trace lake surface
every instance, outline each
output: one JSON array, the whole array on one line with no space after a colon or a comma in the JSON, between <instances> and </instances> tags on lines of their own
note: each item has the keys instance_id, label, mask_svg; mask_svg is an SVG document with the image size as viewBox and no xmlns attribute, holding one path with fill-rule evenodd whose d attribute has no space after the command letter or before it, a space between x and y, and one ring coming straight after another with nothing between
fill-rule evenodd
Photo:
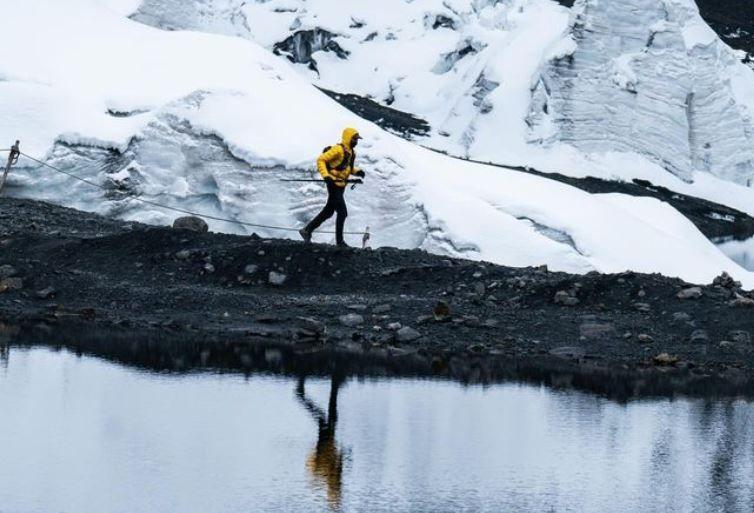
<instances>
[{"instance_id":1,"label":"lake surface","mask_svg":"<svg viewBox=\"0 0 754 513\"><path fill-rule=\"evenodd\" d=\"M468 388L455 383L417 380L358 380L205 373L156 373L64 351L9 347L0 356L0 513L296 512L642 512L754 512L754 404L742 401L669 400L619 403L585 394L515 384Z\"/></svg>"}]
</instances>

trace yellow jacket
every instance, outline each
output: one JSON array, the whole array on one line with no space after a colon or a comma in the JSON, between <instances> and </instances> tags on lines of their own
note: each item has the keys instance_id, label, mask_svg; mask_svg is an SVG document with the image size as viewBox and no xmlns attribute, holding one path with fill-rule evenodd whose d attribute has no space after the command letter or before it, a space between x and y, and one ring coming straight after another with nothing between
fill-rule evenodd
<instances>
[{"instance_id":1,"label":"yellow jacket","mask_svg":"<svg viewBox=\"0 0 754 513\"><path fill-rule=\"evenodd\" d=\"M359 135L357 130L352 128L346 128L343 132L342 139L342 143L333 146L327 151L319 156L317 160L317 167L322 178L332 178L338 187L346 187L346 181L352 174L358 172L358 169L354 167L355 153L351 147L352 139Z\"/></svg>"}]
</instances>

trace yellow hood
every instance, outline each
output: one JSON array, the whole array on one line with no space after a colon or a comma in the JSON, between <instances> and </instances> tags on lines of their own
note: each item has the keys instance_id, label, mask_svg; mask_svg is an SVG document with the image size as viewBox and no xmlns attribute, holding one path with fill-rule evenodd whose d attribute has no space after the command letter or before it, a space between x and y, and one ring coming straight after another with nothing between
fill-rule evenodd
<instances>
[{"instance_id":1,"label":"yellow hood","mask_svg":"<svg viewBox=\"0 0 754 513\"><path fill-rule=\"evenodd\" d=\"M355 136L359 136L359 132L355 129L349 127L344 130L342 136L342 142L345 147L350 151L352 142Z\"/></svg>"}]
</instances>

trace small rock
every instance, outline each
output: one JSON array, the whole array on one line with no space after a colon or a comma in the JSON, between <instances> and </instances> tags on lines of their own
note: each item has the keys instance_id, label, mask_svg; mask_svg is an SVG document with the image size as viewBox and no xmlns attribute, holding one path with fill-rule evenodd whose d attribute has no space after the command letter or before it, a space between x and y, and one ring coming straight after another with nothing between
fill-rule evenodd
<instances>
[{"instance_id":1,"label":"small rock","mask_svg":"<svg viewBox=\"0 0 754 513\"><path fill-rule=\"evenodd\" d=\"M54 298L57 292L54 288L50 287L47 287L47 288L40 290L36 292L36 297L43 300L50 299Z\"/></svg>"},{"instance_id":2,"label":"small rock","mask_svg":"<svg viewBox=\"0 0 754 513\"><path fill-rule=\"evenodd\" d=\"M497 328L499 325L499 321L498 321L494 319L488 319L484 321L483 326L487 328Z\"/></svg>"},{"instance_id":3,"label":"small rock","mask_svg":"<svg viewBox=\"0 0 754 513\"><path fill-rule=\"evenodd\" d=\"M0 266L0 279L5 279L17 276L17 271L13 266L9 265L4 265Z\"/></svg>"},{"instance_id":4,"label":"small rock","mask_svg":"<svg viewBox=\"0 0 754 513\"><path fill-rule=\"evenodd\" d=\"M19 290L23 288L23 280L20 278L7 278L3 279L0 279L0 293L10 291Z\"/></svg>"},{"instance_id":5,"label":"small rock","mask_svg":"<svg viewBox=\"0 0 754 513\"><path fill-rule=\"evenodd\" d=\"M740 294L736 294L734 300L728 303L730 306L735 307L746 307L746 308L754 306L754 300L748 297L742 296Z\"/></svg>"},{"instance_id":6,"label":"small rock","mask_svg":"<svg viewBox=\"0 0 754 513\"><path fill-rule=\"evenodd\" d=\"M653 358L653 364L660 366L674 366L679 361L678 357L669 355L668 353L661 353Z\"/></svg>"},{"instance_id":7,"label":"small rock","mask_svg":"<svg viewBox=\"0 0 754 513\"><path fill-rule=\"evenodd\" d=\"M379 305L374 307L372 310L373 314L380 315L385 314L391 311L392 309L392 305L388 304L382 304L384 305Z\"/></svg>"},{"instance_id":8,"label":"small rock","mask_svg":"<svg viewBox=\"0 0 754 513\"><path fill-rule=\"evenodd\" d=\"M727 341L721 341L719 344L720 349L722 349L728 351L735 349L735 345L733 342Z\"/></svg>"},{"instance_id":9,"label":"small rock","mask_svg":"<svg viewBox=\"0 0 754 513\"><path fill-rule=\"evenodd\" d=\"M641 333L643 334L639 334L637 338L639 342L644 343L650 343L654 342L654 338L649 335L645 333Z\"/></svg>"},{"instance_id":10,"label":"small rock","mask_svg":"<svg viewBox=\"0 0 754 513\"><path fill-rule=\"evenodd\" d=\"M748 331L737 330L729 332L728 336L733 342L744 345L751 345L752 340L751 335Z\"/></svg>"},{"instance_id":11,"label":"small rock","mask_svg":"<svg viewBox=\"0 0 754 513\"><path fill-rule=\"evenodd\" d=\"M420 324L425 324L433 320L435 316L429 315L421 315L416 318L416 323L422 325Z\"/></svg>"},{"instance_id":12,"label":"small rock","mask_svg":"<svg viewBox=\"0 0 754 513\"><path fill-rule=\"evenodd\" d=\"M613 325L609 323L589 322L583 322L580 327L580 336L584 337L587 339L596 339L608 337L614 333L615 329Z\"/></svg>"},{"instance_id":13,"label":"small rock","mask_svg":"<svg viewBox=\"0 0 754 513\"><path fill-rule=\"evenodd\" d=\"M575 358L579 359L584 357L586 353L584 349L580 347L564 346L555 348L549 351L549 354L555 356L563 358Z\"/></svg>"},{"instance_id":14,"label":"small rock","mask_svg":"<svg viewBox=\"0 0 754 513\"><path fill-rule=\"evenodd\" d=\"M338 317L341 324L347 327L351 327L352 328L360 326L364 324L364 317L361 315L352 313Z\"/></svg>"},{"instance_id":15,"label":"small rock","mask_svg":"<svg viewBox=\"0 0 754 513\"><path fill-rule=\"evenodd\" d=\"M673 320L676 322L687 322L691 320L691 316L689 314L682 312L675 312L673 315Z\"/></svg>"},{"instance_id":16,"label":"small rock","mask_svg":"<svg viewBox=\"0 0 754 513\"><path fill-rule=\"evenodd\" d=\"M259 269L260 268L256 265L254 264L250 264L246 266L245 265L244 272L246 275L252 275L256 274Z\"/></svg>"},{"instance_id":17,"label":"small rock","mask_svg":"<svg viewBox=\"0 0 754 513\"><path fill-rule=\"evenodd\" d=\"M401 329L403 327L401 323L399 322L392 322L394 323L389 323L387 326L388 329L392 331L397 331Z\"/></svg>"},{"instance_id":18,"label":"small rock","mask_svg":"<svg viewBox=\"0 0 754 513\"><path fill-rule=\"evenodd\" d=\"M691 342L696 343L705 343L709 342L709 336L706 330L695 330L690 336Z\"/></svg>"},{"instance_id":19,"label":"small rock","mask_svg":"<svg viewBox=\"0 0 754 513\"><path fill-rule=\"evenodd\" d=\"M683 300L698 299L703 296L703 292L701 287L689 287L678 292L677 295L678 299Z\"/></svg>"},{"instance_id":20,"label":"small rock","mask_svg":"<svg viewBox=\"0 0 754 513\"><path fill-rule=\"evenodd\" d=\"M346 307L348 310L357 311L365 311L367 310L367 306L362 304L351 304L353 305L349 305Z\"/></svg>"},{"instance_id":21,"label":"small rock","mask_svg":"<svg viewBox=\"0 0 754 513\"><path fill-rule=\"evenodd\" d=\"M268 278L269 283L276 286L281 286L285 283L287 279L287 275L274 271L270 271Z\"/></svg>"},{"instance_id":22,"label":"small rock","mask_svg":"<svg viewBox=\"0 0 754 513\"><path fill-rule=\"evenodd\" d=\"M474 285L474 290L476 294L480 295L480 296L485 294L486 292L486 287L483 283L479 282Z\"/></svg>"},{"instance_id":23,"label":"small rock","mask_svg":"<svg viewBox=\"0 0 754 513\"><path fill-rule=\"evenodd\" d=\"M213 264L209 263L205 263L205 264L203 267L204 271L210 274L214 273L215 272L215 268Z\"/></svg>"},{"instance_id":24,"label":"small rock","mask_svg":"<svg viewBox=\"0 0 754 513\"><path fill-rule=\"evenodd\" d=\"M647 313L651 311L651 305L647 303L635 303L634 306L638 311L643 313Z\"/></svg>"},{"instance_id":25,"label":"small rock","mask_svg":"<svg viewBox=\"0 0 754 513\"><path fill-rule=\"evenodd\" d=\"M410 342L418 339L422 336L418 331L410 327L403 327L397 331L396 335L396 339L400 342Z\"/></svg>"},{"instance_id":26,"label":"small rock","mask_svg":"<svg viewBox=\"0 0 754 513\"><path fill-rule=\"evenodd\" d=\"M556 293L554 297L554 301L556 304L560 304L564 306L575 306L580 303L579 299L572 294L566 291L561 290Z\"/></svg>"},{"instance_id":27,"label":"small rock","mask_svg":"<svg viewBox=\"0 0 754 513\"><path fill-rule=\"evenodd\" d=\"M298 317L295 322L295 329L297 334L306 338L319 338L325 334L326 330L325 324L313 318L303 317Z\"/></svg>"},{"instance_id":28,"label":"small rock","mask_svg":"<svg viewBox=\"0 0 754 513\"><path fill-rule=\"evenodd\" d=\"M180 250L182 251L178 251L175 255L175 258L179 260L188 260L191 256L191 251L189 250Z\"/></svg>"},{"instance_id":29,"label":"small rock","mask_svg":"<svg viewBox=\"0 0 754 513\"><path fill-rule=\"evenodd\" d=\"M716 277L713 281L713 285L716 286L722 287L727 289L736 290L741 288L742 284L731 277L727 272L723 272L720 276Z\"/></svg>"},{"instance_id":30,"label":"small rock","mask_svg":"<svg viewBox=\"0 0 754 513\"><path fill-rule=\"evenodd\" d=\"M194 216L187 216L185 217L181 217L175 220L173 224L173 229L179 229L188 230L200 233L208 233L208 226L206 222L202 219Z\"/></svg>"}]
</instances>

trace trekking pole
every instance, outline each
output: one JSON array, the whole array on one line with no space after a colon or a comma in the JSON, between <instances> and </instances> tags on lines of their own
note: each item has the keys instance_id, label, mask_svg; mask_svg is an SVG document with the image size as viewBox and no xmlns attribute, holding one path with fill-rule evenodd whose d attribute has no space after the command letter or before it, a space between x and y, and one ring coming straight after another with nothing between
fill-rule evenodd
<instances>
[{"instance_id":1,"label":"trekking pole","mask_svg":"<svg viewBox=\"0 0 754 513\"><path fill-rule=\"evenodd\" d=\"M20 141L17 140L15 144L11 147L8 158L0 184L0 193L1 193L5 184L8 175L12 166L17 164L20 154Z\"/></svg>"},{"instance_id":2,"label":"trekking pole","mask_svg":"<svg viewBox=\"0 0 754 513\"><path fill-rule=\"evenodd\" d=\"M317 183L325 183L325 181L320 179L282 179L281 182L296 182ZM346 185L351 184L351 189L355 189L356 185L363 184L363 180L359 179L354 180L345 180Z\"/></svg>"}]
</instances>

